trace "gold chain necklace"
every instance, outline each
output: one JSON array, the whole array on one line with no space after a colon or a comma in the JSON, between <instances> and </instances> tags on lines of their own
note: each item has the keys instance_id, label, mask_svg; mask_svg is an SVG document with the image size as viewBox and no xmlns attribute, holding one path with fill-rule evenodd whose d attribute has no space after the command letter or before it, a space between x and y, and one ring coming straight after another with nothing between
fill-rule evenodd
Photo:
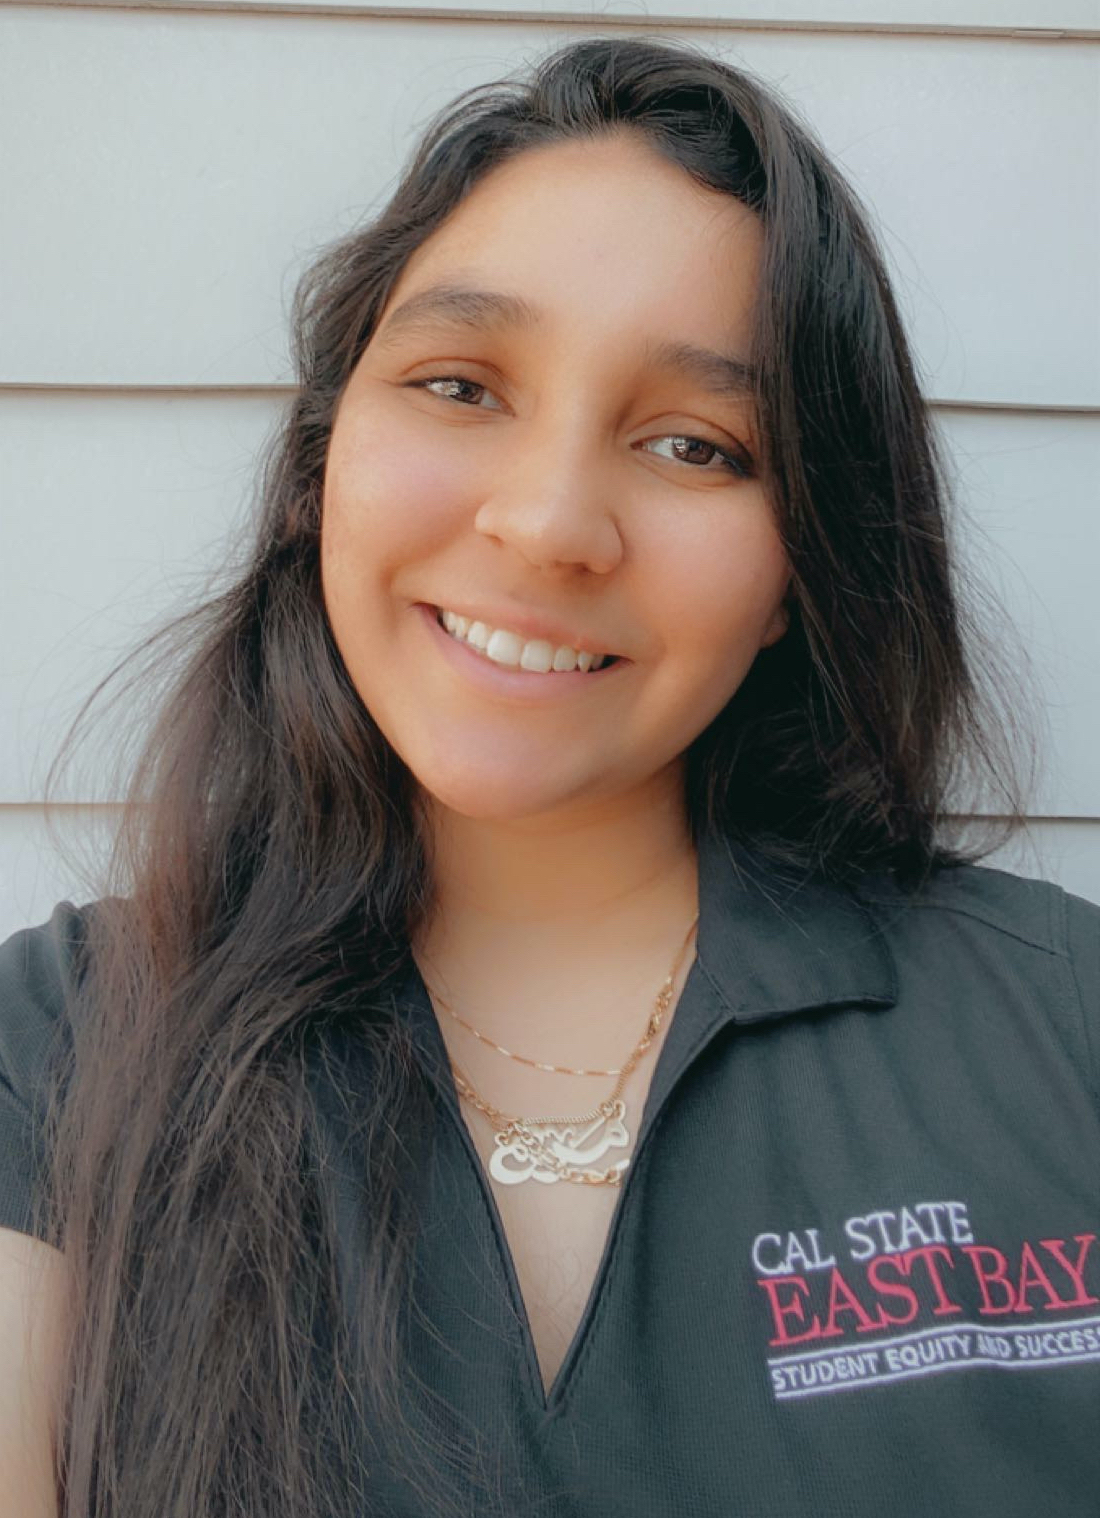
<instances>
[{"instance_id":1,"label":"gold chain necklace","mask_svg":"<svg viewBox=\"0 0 1100 1518\"><path fill-rule=\"evenodd\" d=\"M625 1124L626 1107L620 1096L627 1079L660 1030L672 999L674 983L698 919L696 915L657 998L642 1035L626 1062L617 1070L577 1070L530 1060L504 1048L464 1021L440 996L430 994L451 1016L481 1040L515 1061L543 1070L578 1075L613 1075L618 1077L612 1093L591 1112L581 1116L537 1118L503 1112L482 1099L453 1060L450 1064L457 1091L495 1124L495 1147L489 1163L489 1173L502 1184L517 1184L531 1178L548 1184L562 1180L591 1185L619 1185L630 1160L624 1159L603 1170L585 1168L612 1148L628 1147L631 1138Z\"/></svg>"}]
</instances>

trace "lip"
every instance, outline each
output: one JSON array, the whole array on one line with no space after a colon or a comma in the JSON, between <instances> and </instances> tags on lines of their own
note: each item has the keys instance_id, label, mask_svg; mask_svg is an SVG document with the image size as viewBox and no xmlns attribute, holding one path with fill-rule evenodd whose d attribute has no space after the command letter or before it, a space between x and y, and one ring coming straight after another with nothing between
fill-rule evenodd
<instances>
[{"instance_id":1,"label":"lip","mask_svg":"<svg viewBox=\"0 0 1100 1518\"><path fill-rule=\"evenodd\" d=\"M524 701L541 702L569 695L586 686L602 690L604 680L629 665L630 661L620 658L596 671L582 671L539 673L499 664L476 652L463 642L451 636L437 621L438 608L424 603L416 603L414 609L421 619L427 632L452 667L485 692Z\"/></svg>"},{"instance_id":2,"label":"lip","mask_svg":"<svg viewBox=\"0 0 1100 1518\"><path fill-rule=\"evenodd\" d=\"M522 636L525 641L540 640L549 642L555 647L568 646L579 652L588 651L594 656L602 655L622 657L617 650L595 642L576 630L518 607L499 606L489 611L482 609L475 610L456 604L447 606L447 610L468 618L471 622L480 621L490 628L505 628ZM437 612L440 607L432 607L433 612Z\"/></svg>"}]
</instances>

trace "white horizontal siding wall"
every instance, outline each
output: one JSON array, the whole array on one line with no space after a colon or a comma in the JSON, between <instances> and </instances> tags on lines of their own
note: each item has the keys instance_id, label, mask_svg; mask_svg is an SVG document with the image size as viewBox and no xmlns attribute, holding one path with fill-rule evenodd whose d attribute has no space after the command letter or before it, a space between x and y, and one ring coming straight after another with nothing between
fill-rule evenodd
<instances>
[{"instance_id":1,"label":"white horizontal siding wall","mask_svg":"<svg viewBox=\"0 0 1100 1518\"><path fill-rule=\"evenodd\" d=\"M1046 701L1047 732L1030 851L1005 855L1006 866L1047 876L1100 901L1100 635L1094 608L1100 408L1100 0L756 0L735 10L701 0L534 4L197 3L184 5L0 5L0 140L17 146L0 163L0 495L5 547L0 585L0 936L83 888L51 843L40 803L45 774L67 720L108 665L169 607L184 607L222 560L222 537L245 516L255 455L287 399L286 311L296 275L318 247L382 203L420 126L459 90L523 66L566 38L593 31L646 34L662 26L770 78L819 133L875 213L935 410L955 458L965 553L1003 595ZM109 773L94 751L53 820L59 839L94 844L111 830Z\"/></svg>"},{"instance_id":2,"label":"white horizontal siding wall","mask_svg":"<svg viewBox=\"0 0 1100 1518\"><path fill-rule=\"evenodd\" d=\"M5 156L2 187L9 212L0 241L5 310L0 342L0 382L43 385L252 386L286 382L285 305L295 275L316 247L383 200L416 127L459 90L514 68L583 28L480 20L49 8L0 7L0 126L4 140L26 146ZM1047 407L1100 406L1100 219L1095 191L1100 178L1100 47L1088 42L823 32L745 31L684 27L693 39L773 80L814 125L876 210L932 394L944 399Z\"/></svg>"},{"instance_id":3,"label":"white horizontal siding wall","mask_svg":"<svg viewBox=\"0 0 1100 1518\"><path fill-rule=\"evenodd\" d=\"M596 19L600 25L616 20L653 25L727 25L742 29L828 29L914 33L926 32L966 34L1088 38L1100 31L1100 10L1096 0L950 0L751 0L734 8L708 0L662 0L643 8L634 0L604 0L596 7L588 0L546 0L537 6L500 0L400 0L396 4L381 0L136 0L145 9L194 9L302 12L423 17L448 16L510 18L539 21ZM76 0L88 8L105 9L119 4L121 0Z\"/></svg>"}]
</instances>

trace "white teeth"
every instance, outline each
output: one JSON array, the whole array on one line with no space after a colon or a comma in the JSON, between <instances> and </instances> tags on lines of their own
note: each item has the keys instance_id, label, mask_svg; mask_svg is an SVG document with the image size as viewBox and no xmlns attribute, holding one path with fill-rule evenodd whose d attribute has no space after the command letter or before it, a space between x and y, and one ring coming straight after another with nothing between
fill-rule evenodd
<instances>
[{"instance_id":1,"label":"white teeth","mask_svg":"<svg viewBox=\"0 0 1100 1518\"><path fill-rule=\"evenodd\" d=\"M553 645L544 640L534 640L523 644L519 662L521 668L532 672L547 673L551 671L555 651Z\"/></svg>"},{"instance_id":2,"label":"white teeth","mask_svg":"<svg viewBox=\"0 0 1100 1518\"><path fill-rule=\"evenodd\" d=\"M526 641L518 634L505 629L493 629L482 623L444 609L438 618L449 633L501 665L539 673L580 671L585 672L598 670L606 663L607 655L596 656L588 651L579 652L568 646L555 647L547 640L537 639Z\"/></svg>"},{"instance_id":3,"label":"white teeth","mask_svg":"<svg viewBox=\"0 0 1100 1518\"><path fill-rule=\"evenodd\" d=\"M448 631L455 632L461 637L465 638L472 620L451 612L443 612L443 622Z\"/></svg>"},{"instance_id":4,"label":"white teeth","mask_svg":"<svg viewBox=\"0 0 1100 1518\"><path fill-rule=\"evenodd\" d=\"M486 656L494 661L509 666L519 665L525 642L516 634L505 630L498 629L492 631L485 649Z\"/></svg>"}]
</instances>

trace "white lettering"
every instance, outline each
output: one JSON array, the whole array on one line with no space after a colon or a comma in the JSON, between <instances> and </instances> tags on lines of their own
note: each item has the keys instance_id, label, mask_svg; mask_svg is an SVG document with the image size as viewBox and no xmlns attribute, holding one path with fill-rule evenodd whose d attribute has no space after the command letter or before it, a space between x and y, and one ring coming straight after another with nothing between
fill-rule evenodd
<instances>
[{"instance_id":1,"label":"white lettering","mask_svg":"<svg viewBox=\"0 0 1100 1518\"><path fill-rule=\"evenodd\" d=\"M788 1274L785 1258L775 1265L769 1265L764 1262L760 1252L764 1246L778 1250L782 1243L780 1236L774 1233L764 1233L757 1236L753 1243L752 1250L752 1259L753 1265L758 1274L768 1276Z\"/></svg>"},{"instance_id":2,"label":"white lettering","mask_svg":"<svg viewBox=\"0 0 1100 1518\"><path fill-rule=\"evenodd\" d=\"M811 1228L802 1233L790 1232L783 1236L773 1233L764 1233L757 1236L752 1245L752 1262L758 1274L766 1276L792 1275L799 1272L825 1269L837 1264L834 1256L822 1257L819 1229Z\"/></svg>"},{"instance_id":3,"label":"white lettering","mask_svg":"<svg viewBox=\"0 0 1100 1518\"><path fill-rule=\"evenodd\" d=\"M965 1203L952 1201L920 1202L897 1210L883 1209L847 1219L843 1226L849 1245L849 1255L855 1261L866 1261L881 1254L902 1254L913 1248L947 1243L949 1238L955 1244L972 1243L974 1239Z\"/></svg>"},{"instance_id":4,"label":"white lettering","mask_svg":"<svg viewBox=\"0 0 1100 1518\"><path fill-rule=\"evenodd\" d=\"M925 1246L936 1241L928 1236L913 1212L910 1208L902 1207L900 1214L900 1236L898 1248L898 1253L915 1246Z\"/></svg>"},{"instance_id":5,"label":"white lettering","mask_svg":"<svg viewBox=\"0 0 1100 1518\"><path fill-rule=\"evenodd\" d=\"M852 1259L859 1261L870 1259L875 1253L875 1247L874 1242L864 1230L865 1220L861 1217L855 1217L847 1220L844 1224L844 1232L852 1243L858 1247L849 1248L849 1254Z\"/></svg>"},{"instance_id":6,"label":"white lettering","mask_svg":"<svg viewBox=\"0 0 1100 1518\"><path fill-rule=\"evenodd\" d=\"M946 1242L945 1237L940 1228L940 1217L946 1210L946 1204L942 1202L916 1203L912 1210L919 1214L928 1214L927 1223L931 1231L931 1239L927 1242L938 1243Z\"/></svg>"},{"instance_id":7,"label":"white lettering","mask_svg":"<svg viewBox=\"0 0 1100 1518\"><path fill-rule=\"evenodd\" d=\"M945 1204L950 1220L952 1242L957 1244L974 1243L974 1237L968 1216L966 1203L950 1201Z\"/></svg>"},{"instance_id":8,"label":"white lettering","mask_svg":"<svg viewBox=\"0 0 1100 1518\"><path fill-rule=\"evenodd\" d=\"M836 1264L836 1259L835 1255L822 1256L818 1229L812 1228L805 1231L811 1247L812 1260L807 1267L814 1270L830 1268Z\"/></svg>"}]
</instances>

